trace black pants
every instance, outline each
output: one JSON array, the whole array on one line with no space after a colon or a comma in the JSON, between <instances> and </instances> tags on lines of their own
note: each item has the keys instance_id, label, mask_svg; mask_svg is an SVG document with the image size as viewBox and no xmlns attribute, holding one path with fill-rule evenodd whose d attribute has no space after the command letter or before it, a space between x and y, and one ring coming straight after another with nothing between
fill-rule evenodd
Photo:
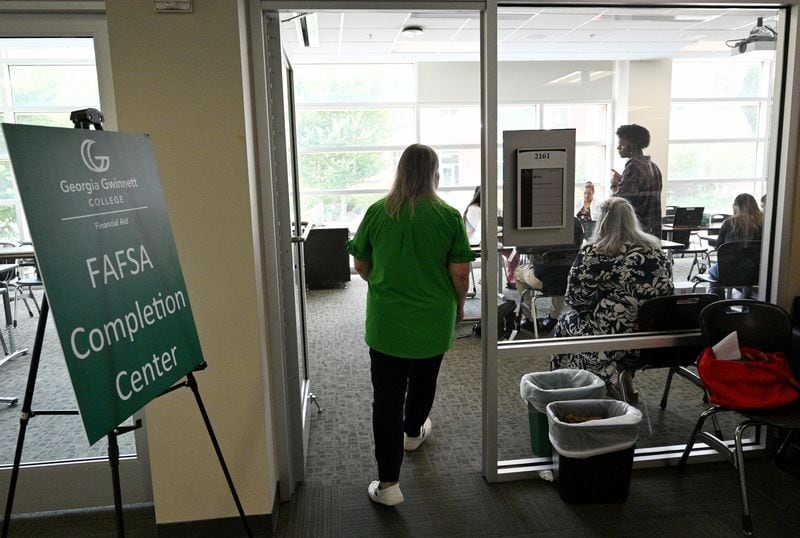
<instances>
[{"instance_id":1,"label":"black pants","mask_svg":"<svg viewBox=\"0 0 800 538\"><path fill-rule=\"evenodd\" d=\"M379 480L383 482L398 482L404 454L403 445L403 433L415 437L419 435L421 428L428 416L434 401L438 374L444 354L425 359L408 359L391 356L370 348L371 368L371 376L373 388L373 408L372 419L375 444L375 457L378 464Z\"/></svg>"}]
</instances>

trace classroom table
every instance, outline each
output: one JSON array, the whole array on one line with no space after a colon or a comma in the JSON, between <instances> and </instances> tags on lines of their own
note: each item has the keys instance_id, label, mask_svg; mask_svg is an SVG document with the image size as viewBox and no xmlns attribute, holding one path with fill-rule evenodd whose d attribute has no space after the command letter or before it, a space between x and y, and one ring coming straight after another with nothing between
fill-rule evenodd
<instances>
[{"instance_id":1,"label":"classroom table","mask_svg":"<svg viewBox=\"0 0 800 538\"><path fill-rule=\"evenodd\" d=\"M6 283L5 288L2 292L3 298L3 308L6 322L5 327L5 332L7 336L7 349L4 344L4 355L0 360L0 365L16 357L28 353L27 348L16 350L14 339L14 320L12 315L10 302L12 289ZM23 258L35 258L35 252L32 245L23 245L21 246L0 248L0 280L7 283L11 278L4 278L11 272L17 269L17 260Z\"/></svg>"},{"instance_id":2,"label":"classroom table","mask_svg":"<svg viewBox=\"0 0 800 538\"><path fill-rule=\"evenodd\" d=\"M16 350L12 331L13 327L13 319L10 302L10 296L11 290L7 283L12 277L17 267L15 263L2 263L0 266L0 294L2 294L3 308L6 319L6 327L7 341L0 333L0 341L3 351L3 356L0 360L0 367L8 361L16 357L27 353L27 349L23 350ZM10 406L15 405L19 401L17 397L0 396L0 403L4 403Z\"/></svg>"}]
</instances>

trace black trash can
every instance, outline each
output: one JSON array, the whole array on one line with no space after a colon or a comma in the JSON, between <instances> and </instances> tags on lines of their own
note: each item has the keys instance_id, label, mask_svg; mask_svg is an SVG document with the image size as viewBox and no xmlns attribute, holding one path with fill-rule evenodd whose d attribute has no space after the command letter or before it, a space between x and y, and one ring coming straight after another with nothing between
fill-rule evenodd
<instances>
[{"instance_id":1,"label":"black trash can","mask_svg":"<svg viewBox=\"0 0 800 538\"><path fill-rule=\"evenodd\" d=\"M548 422L546 408L549 403L556 401L605 398L606 394L605 383L595 374L586 370L574 369L561 369L550 371L529 373L522 377L520 383L520 396L527 403L530 432L531 449L534 455L542 457L548 457L552 455L552 446L550 442Z\"/></svg>"},{"instance_id":2,"label":"black trash can","mask_svg":"<svg viewBox=\"0 0 800 538\"><path fill-rule=\"evenodd\" d=\"M575 504L623 502L628 497L635 444L637 439L642 415L640 411L627 403L615 400L576 400L549 403L546 408L551 442L554 448L554 476L562 501Z\"/></svg>"}]
</instances>

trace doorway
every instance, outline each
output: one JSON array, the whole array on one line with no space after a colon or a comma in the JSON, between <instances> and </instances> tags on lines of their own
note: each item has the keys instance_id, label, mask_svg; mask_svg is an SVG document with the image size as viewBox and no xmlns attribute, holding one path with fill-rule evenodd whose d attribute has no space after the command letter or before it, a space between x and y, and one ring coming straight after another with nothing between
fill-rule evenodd
<instances>
[{"instance_id":1,"label":"doorway","mask_svg":"<svg viewBox=\"0 0 800 538\"><path fill-rule=\"evenodd\" d=\"M647 8L567 8L555 4L549 7L501 7L495 12L445 10L426 15L441 22L441 27L423 21L424 11L406 12L402 21L393 23L387 51L396 49L410 66L405 77L401 61L391 65L390 74L381 74L378 59L382 24L397 12L317 12L316 22L295 30L300 11L282 13L290 56L295 64L298 162L304 215L313 214L318 221L351 227L358 222L359 211L385 192L393 161L391 152L400 150L408 136L433 146L442 154L443 174L455 182L444 186L451 205L462 209L475 186L481 184L486 194L483 221L493 223L502 210L498 188L503 166L499 132L508 129L578 128L579 161L574 186L579 191L590 177L605 187L604 173L615 163L613 130L620 122L643 121L634 115L648 69L657 68L669 78L689 76L692 62L688 53L674 59L634 57L631 49L599 50L587 38L559 48L555 37L536 35L568 19L576 21L569 29L600 21L613 36L636 20L644 32L660 31L668 21ZM498 251L485 249L482 256L480 318L488 334L477 340L480 384L453 413L476 402L470 398L480 393L481 409L480 425L468 418L461 431L480 426L481 452L477 463L488 480L503 480L530 476L549 462L534 460L526 450L527 413L516 392L521 374L548 368L550 354L591 349L614 349L623 344L650 347L680 345L682 337L669 335L648 340L559 341L547 338L537 342L495 342L497 311L487 299L498 293ZM726 201L730 189L746 188L758 194L777 192L773 163L779 158L775 123L782 98L771 90L780 87L779 78L761 63L766 92L754 96L757 112L756 133L738 141L764 152L752 160L748 174L721 182L705 176L685 174L669 184L666 196L682 200L713 185L721 201L709 200L709 206ZM657 147L665 166L673 166L670 155L685 155L689 140L671 130L670 122L658 126L662 135ZM326 99L324 89L339 75L360 89L384 89L391 98L383 101L370 95ZM659 106L679 119L690 104L710 105L718 97L673 94L659 95ZM351 177L353 184L324 183L341 178L325 173L340 154L369 156ZM426 45L424 41L403 41L402 30L407 27L423 26L422 38L430 35L439 60L427 62L413 59ZM775 26L781 22L779 11L742 10L729 13L744 22L763 14ZM717 10L671 13L672 23L688 16L718 20L729 11L722 6ZM695 63L710 65L730 51L693 49ZM358 129L358 121L386 122L386 131ZM414 80L416 98L403 100L402 94L408 80ZM340 37L360 30L363 41L360 47ZM316 27L323 46L315 48L307 34ZM325 133L323 126L339 126L315 142L308 133ZM314 185L302 185L305 170L315 171ZM673 457L655 444L647 449L668 459ZM712 132L702 143L717 147L720 141ZM368 424L347 431L369 437ZM766 280L760 297L774 297ZM351 29L347 21L362 19L369 22ZM482 237L494 237L494 226L487 226ZM781 219L777 204L771 210L771 219ZM776 269L763 263L765 277ZM358 78L369 69L368 85ZM353 382L359 391L369 390L369 386ZM307 75L309 82L301 90L299 81ZM391 114L374 114L379 109L391 109ZM666 444L680 444L685 440L677 437ZM535 41L547 38L547 46L538 46ZM461 179L471 175L476 181L461 183ZM317 392L325 409L326 394ZM439 75L445 83L431 83Z\"/></svg>"}]
</instances>

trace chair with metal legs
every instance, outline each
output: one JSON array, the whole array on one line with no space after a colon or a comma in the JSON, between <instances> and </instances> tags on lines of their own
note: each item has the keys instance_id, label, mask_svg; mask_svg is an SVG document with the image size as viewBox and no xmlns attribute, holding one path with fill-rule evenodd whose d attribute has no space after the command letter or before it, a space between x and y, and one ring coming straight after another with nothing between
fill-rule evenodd
<instances>
[{"instance_id":1,"label":"chair with metal legs","mask_svg":"<svg viewBox=\"0 0 800 538\"><path fill-rule=\"evenodd\" d=\"M764 426L790 430L775 455L780 455L788 444L791 433L800 428L800 402L796 402L779 408L758 410L733 408L713 405L701 414L678 464L678 470L683 470L695 443L699 439L715 450L734 466L738 473L742 511L743 532L748 536L753 532L752 519L749 512L745 471L744 448L744 433L749 427ZM768 303L750 300L726 300L715 302L703 309L700 318L701 330L709 343L716 343L735 330L741 345L769 352L790 351L792 332L791 318L782 308ZM735 428L733 448L718 436L703 430L704 421L718 413L732 411L744 416L744 420Z\"/></svg>"},{"instance_id":2,"label":"chair with metal legs","mask_svg":"<svg viewBox=\"0 0 800 538\"><path fill-rule=\"evenodd\" d=\"M760 263L762 244L760 240L729 241L720 246L717 252L718 279L707 273L695 276L691 279L694 283L692 290L702 283L708 284L711 290L722 290L718 295L724 294L725 298L732 298L732 289L740 289L744 299L750 298L759 281Z\"/></svg>"},{"instance_id":3,"label":"chair with metal legs","mask_svg":"<svg viewBox=\"0 0 800 538\"><path fill-rule=\"evenodd\" d=\"M687 294L658 297L646 301L640 306L637 317L637 329L641 332L698 330L700 326L699 321L700 312L708 305L718 300L717 296L709 294ZM639 351L638 355L626 360L620 375L621 379L627 372L656 368L669 368L660 404L661 409L666 409L671 384L675 373L702 389L702 384L697 374L687 367L694 364L704 346L698 345L681 346L662 348L646 348ZM622 399L627 401L630 396L626 392L625 383L619 382Z\"/></svg>"},{"instance_id":4,"label":"chair with metal legs","mask_svg":"<svg viewBox=\"0 0 800 538\"><path fill-rule=\"evenodd\" d=\"M14 288L14 326L16 326L17 314L17 307L18 299L22 299L30 317L34 316L33 311L28 303L28 298L32 301L38 314L41 310L33 291L34 288L42 288L43 284L39 275L38 266L35 259L26 259L17 260L19 276L11 281L11 284ZM32 272L28 274L24 274L24 270L32 268Z\"/></svg>"},{"instance_id":5,"label":"chair with metal legs","mask_svg":"<svg viewBox=\"0 0 800 538\"><path fill-rule=\"evenodd\" d=\"M539 338L539 331L537 325L537 313L536 300L544 298L555 298L565 296L569 272L578 252L575 248L550 250L542 254L540 261L535 264L537 274L541 275L542 289L527 288L522 293L520 300L520 308L516 326L520 326L523 317L527 317L533 324L535 338Z\"/></svg>"}]
</instances>

